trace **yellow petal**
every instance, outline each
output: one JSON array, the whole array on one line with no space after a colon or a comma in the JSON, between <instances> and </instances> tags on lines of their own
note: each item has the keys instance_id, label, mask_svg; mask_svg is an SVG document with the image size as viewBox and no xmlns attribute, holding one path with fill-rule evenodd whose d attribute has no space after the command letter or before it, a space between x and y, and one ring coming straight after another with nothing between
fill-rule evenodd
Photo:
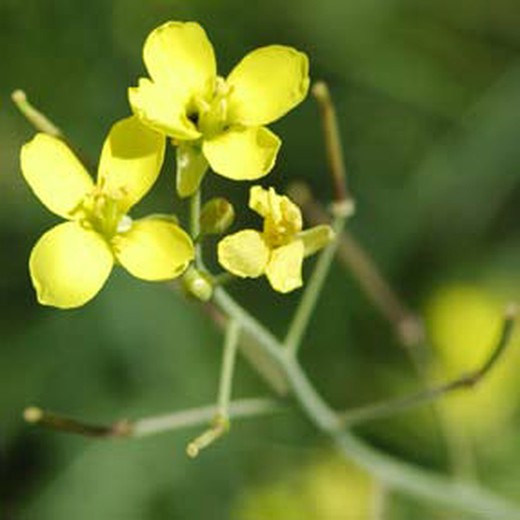
<instances>
[{"instance_id":1,"label":"yellow petal","mask_svg":"<svg viewBox=\"0 0 520 520\"><path fill-rule=\"evenodd\" d=\"M77 222L67 222L54 227L43 235L33 248L30 258L29 264L32 281L37 293L38 300L41 304L64 308L71 308L83 305L95 296L103 286L113 266L113 256L109 247L100 235L93 231L84 228Z\"/></svg>"},{"instance_id":2,"label":"yellow petal","mask_svg":"<svg viewBox=\"0 0 520 520\"><path fill-rule=\"evenodd\" d=\"M113 125L104 144L100 160L98 172L98 183L106 194L117 201L119 209L124 213L147 193L154 183L160 171L164 157L165 141L163 136L141 124L136 117L131 117L122 120Z\"/></svg>"},{"instance_id":3,"label":"yellow petal","mask_svg":"<svg viewBox=\"0 0 520 520\"><path fill-rule=\"evenodd\" d=\"M295 204L286 196L277 194L275 190L271 186L267 191L260 186L253 186L250 191L249 207L259 214L264 218L264 237L271 247L276 247L292 240L297 233L301 231L302 227L302 216L299 207Z\"/></svg>"},{"instance_id":4,"label":"yellow petal","mask_svg":"<svg viewBox=\"0 0 520 520\"><path fill-rule=\"evenodd\" d=\"M254 211L264 218L268 215L270 211L269 200L269 190L265 189L259 185L255 185L250 188L249 203L249 207Z\"/></svg>"},{"instance_id":5,"label":"yellow petal","mask_svg":"<svg viewBox=\"0 0 520 520\"><path fill-rule=\"evenodd\" d=\"M282 246L272 251L266 270L267 277L272 287L277 291L283 293L287 293L303 285L301 273L304 254L304 246L302 241L297 240L287 245Z\"/></svg>"},{"instance_id":6,"label":"yellow petal","mask_svg":"<svg viewBox=\"0 0 520 520\"><path fill-rule=\"evenodd\" d=\"M182 99L186 102L191 100L195 96L207 96L212 93L216 77L216 63L213 48L204 30L199 24L191 22L184 23L170 21L153 30L147 38L144 45L143 54L144 61L153 81L171 89L171 96Z\"/></svg>"},{"instance_id":7,"label":"yellow petal","mask_svg":"<svg viewBox=\"0 0 520 520\"><path fill-rule=\"evenodd\" d=\"M116 235L112 242L115 254L118 260L132 275L143 280L156 281L171 279L182 274L194 256L194 249L191 239L179 226L160 218L148 218L134 222L129 231Z\"/></svg>"},{"instance_id":8,"label":"yellow petal","mask_svg":"<svg viewBox=\"0 0 520 520\"><path fill-rule=\"evenodd\" d=\"M21 154L21 168L24 177L35 194L47 208L56 214L65 218L72 218L74 210L78 207L84 197L93 190L94 186L91 178L83 166L74 154L62 140L46 134L40 133L22 147Z\"/></svg>"},{"instance_id":9,"label":"yellow petal","mask_svg":"<svg viewBox=\"0 0 520 520\"><path fill-rule=\"evenodd\" d=\"M220 264L228 271L237 276L245 278L248 277L254 278L260 276L264 273L269 257L270 252L260 233L254 230L246 229L226 237L218 243L218 259Z\"/></svg>"},{"instance_id":10,"label":"yellow petal","mask_svg":"<svg viewBox=\"0 0 520 520\"><path fill-rule=\"evenodd\" d=\"M233 180L255 180L268 174L274 166L277 154L281 144L280 139L265 127L256 127L243 129L233 128L203 143L203 151L211 167L216 173Z\"/></svg>"},{"instance_id":11,"label":"yellow petal","mask_svg":"<svg viewBox=\"0 0 520 520\"><path fill-rule=\"evenodd\" d=\"M233 70L227 79L227 83L232 89L229 99L228 117L231 122L251 126L258 126L267 124L278 119L302 101L305 97L309 88L308 59L306 55L290 47L277 45L273 45L254 50L243 58Z\"/></svg>"},{"instance_id":12,"label":"yellow petal","mask_svg":"<svg viewBox=\"0 0 520 520\"><path fill-rule=\"evenodd\" d=\"M174 96L172 91L145 78L140 78L138 87L129 88L128 93L129 101L133 112L144 124L157 131L171 137L181 140L189 140L196 139L201 135L194 125L187 117L187 106L184 100Z\"/></svg>"},{"instance_id":13,"label":"yellow petal","mask_svg":"<svg viewBox=\"0 0 520 520\"><path fill-rule=\"evenodd\" d=\"M249 207L261 216L265 218L269 217L276 222L283 220L293 225L291 227L302 229L302 220L301 211L298 206L294 203L285 195L278 195L272 187L265 189L258 185L250 187Z\"/></svg>"}]
</instances>

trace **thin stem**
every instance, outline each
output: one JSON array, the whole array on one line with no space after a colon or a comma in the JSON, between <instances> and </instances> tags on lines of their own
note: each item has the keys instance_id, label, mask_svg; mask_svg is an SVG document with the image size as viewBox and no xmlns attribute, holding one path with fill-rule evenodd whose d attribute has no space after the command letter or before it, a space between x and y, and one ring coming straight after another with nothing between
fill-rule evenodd
<instances>
[{"instance_id":1,"label":"thin stem","mask_svg":"<svg viewBox=\"0 0 520 520\"><path fill-rule=\"evenodd\" d=\"M187 454L192 458L197 456L201 450L209 446L226 432L230 427L228 411L232 388L232 383L238 343L240 335L240 325L238 321L233 318L227 323L219 383L217 406L217 412L213 418L210 427L188 444L187 449Z\"/></svg>"},{"instance_id":2,"label":"thin stem","mask_svg":"<svg viewBox=\"0 0 520 520\"><path fill-rule=\"evenodd\" d=\"M190 227L191 235L194 241L195 253L195 265L200 269L202 260L201 257L201 250L200 241L198 240L200 233L200 223L201 201L201 193L200 188L190 197Z\"/></svg>"},{"instance_id":3,"label":"thin stem","mask_svg":"<svg viewBox=\"0 0 520 520\"><path fill-rule=\"evenodd\" d=\"M512 520L520 517L520 508L476 485L453 481L448 477L426 470L383 453L367 444L349 431L342 428L339 416L326 404L302 370L295 358L285 355L280 342L227 294L222 288L215 290L214 301L222 310L242 324L244 331L254 336L264 351L268 355L278 364L285 374L294 396L301 408L313 424L331 438L345 457L355 462L393 490L400 491L436 504L446 506L456 510L471 513L480 518Z\"/></svg>"},{"instance_id":4,"label":"thin stem","mask_svg":"<svg viewBox=\"0 0 520 520\"><path fill-rule=\"evenodd\" d=\"M88 437L100 438L121 437L131 436L132 428L129 422L123 420L107 426L103 425L96 425L79 421L73 418L47 411L37 407L30 407L24 410L23 416L25 421L29 423L38 425L53 430L76 434Z\"/></svg>"},{"instance_id":5,"label":"thin stem","mask_svg":"<svg viewBox=\"0 0 520 520\"><path fill-rule=\"evenodd\" d=\"M22 90L15 90L11 95L12 100L21 113L38 131L57 137L62 138L63 135L60 129L46 116L32 105L27 98L26 93Z\"/></svg>"},{"instance_id":6,"label":"thin stem","mask_svg":"<svg viewBox=\"0 0 520 520\"><path fill-rule=\"evenodd\" d=\"M210 405L132 421L123 420L107 426L93 425L79 421L69 417L57 414L34 407L29 408L24 411L24 418L27 422L55 430L89 437L102 438L120 438L124 437L137 438L183 429L204 424L211 420L217 411L217 405ZM274 400L261 398L240 399L230 403L228 410L229 416L234 419L253 417L273 413L283 410L282 406Z\"/></svg>"},{"instance_id":7,"label":"thin stem","mask_svg":"<svg viewBox=\"0 0 520 520\"><path fill-rule=\"evenodd\" d=\"M322 123L325 145L334 191L335 202L344 205L348 203L352 207L352 199L347 188L346 177L346 171L335 108L331 98L329 90L325 82L321 81L313 85L312 92L318 104Z\"/></svg>"},{"instance_id":8,"label":"thin stem","mask_svg":"<svg viewBox=\"0 0 520 520\"><path fill-rule=\"evenodd\" d=\"M479 518L491 520L507 520L520 519L520 507L474 484L461 482L419 467L381 452L366 443L350 432L346 431L334 437L335 444L344 456L366 470L393 490L400 491L433 504L473 515L472 518Z\"/></svg>"},{"instance_id":9,"label":"thin stem","mask_svg":"<svg viewBox=\"0 0 520 520\"><path fill-rule=\"evenodd\" d=\"M201 425L206 423L214 417L218 409L216 405L207 406L174 413L152 418L142 419L134 423L133 428L133 436L138 437L153 435L159 433ZM230 402L228 409L228 414L231 419L239 419L259 416L281 411L284 408L276 401L271 399L257 398L252 398L248 399L242 399Z\"/></svg>"},{"instance_id":10,"label":"thin stem","mask_svg":"<svg viewBox=\"0 0 520 520\"><path fill-rule=\"evenodd\" d=\"M300 300L297 308L284 341L284 346L289 354L295 356L299 350L303 337L308 326L325 281L328 274L338 246L338 239L345 225L345 216L341 215L336 217L332 226L335 233L335 238L321 253L310 278L306 285L304 293Z\"/></svg>"},{"instance_id":11,"label":"thin stem","mask_svg":"<svg viewBox=\"0 0 520 520\"><path fill-rule=\"evenodd\" d=\"M338 239L337 257L358 282L370 301L375 307L392 326L401 344L405 349L423 386L427 388L431 386L430 365L432 360L430 350L426 342L424 328L421 318L409 309L384 277L369 254L350 232L345 229ZM471 450L469 446L464 446L464 437L457 433L456 428L450 422L443 410L434 405L432 411L437 419L435 423L441 437L445 443L448 457L456 475L467 476L466 468L470 467ZM306 219L313 225L330 223L330 217L320 203L314 199L309 188L304 183L295 183L289 189L289 194L302 208Z\"/></svg>"},{"instance_id":12,"label":"thin stem","mask_svg":"<svg viewBox=\"0 0 520 520\"><path fill-rule=\"evenodd\" d=\"M350 232L344 229L337 239L339 243L337 250L338 259L352 273L371 302L392 325L402 343L409 347L417 347L422 343L424 336L421 320L402 302L396 292L385 279L369 254ZM313 225L330 223L330 218L328 214L319 202L315 200L309 188L304 183L294 183L288 190L290 197L301 207L308 222Z\"/></svg>"},{"instance_id":13,"label":"thin stem","mask_svg":"<svg viewBox=\"0 0 520 520\"><path fill-rule=\"evenodd\" d=\"M516 308L512 306L506 310L499 339L491 354L481 367L450 382L407 396L345 411L342 418L343 425L350 427L354 425L391 416L433 402L448 393L459 390L472 388L484 378L498 361L509 344L515 324Z\"/></svg>"},{"instance_id":14,"label":"thin stem","mask_svg":"<svg viewBox=\"0 0 520 520\"><path fill-rule=\"evenodd\" d=\"M327 85L323 82L317 82L313 87L312 91L319 105L330 172L335 195L335 204L334 209L335 219L332 227L336 233L336 239L323 250L308 283L289 328L284 343L289 354L295 356L298 350L333 260L338 244L338 238L343 229L346 218L352 214L353 206L352 201L346 186L346 172L341 143L334 106Z\"/></svg>"},{"instance_id":15,"label":"thin stem","mask_svg":"<svg viewBox=\"0 0 520 520\"><path fill-rule=\"evenodd\" d=\"M240 325L238 321L232 319L228 325L226 333L221 371L218 396L218 413L224 417L228 417L228 407L231 397L232 385L238 342L240 335Z\"/></svg>"},{"instance_id":16,"label":"thin stem","mask_svg":"<svg viewBox=\"0 0 520 520\"><path fill-rule=\"evenodd\" d=\"M244 329L239 344L240 352L246 359L250 365L268 385L274 393L281 397L287 396L289 390L285 376L276 362L264 351L263 347L259 345L256 336ZM210 318L220 329L225 331L229 318L213 301L208 301L201 307Z\"/></svg>"}]
</instances>

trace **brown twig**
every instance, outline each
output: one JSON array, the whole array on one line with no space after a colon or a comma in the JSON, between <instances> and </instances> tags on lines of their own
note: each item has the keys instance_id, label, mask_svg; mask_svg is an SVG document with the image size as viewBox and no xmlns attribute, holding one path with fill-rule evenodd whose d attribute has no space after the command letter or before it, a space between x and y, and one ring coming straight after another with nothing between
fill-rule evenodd
<instances>
[{"instance_id":1,"label":"brown twig","mask_svg":"<svg viewBox=\"0 0 520 520\"><path fill-rule=\"evenodd\" d=\"M329 89L325 82L319 81L314 84L312 88L312 93L316 100L320 111L327 159L332 180L334 196L335 209L346 216L352 215L354 209L354 202L349 192L347 185L347 175L336 114L335 108L330 95Z\"/></svg>"},{"instance_id":2,"label":"brown twig","mask_svg":"<svg viewBox=\"0 0 520 520\"><path fill-rule=\"evenodd\" d=\"M360 423L388 417L432 402L446 394L459 390L472 388L482 381L502 356L510 342L518 311L518 305L511 304L506 309L500 335L496 345L488 359L478 369L463 375L456 379L447 383L421 391L415 394L349 410L344 413L342 420L345 427L349 427Z\"/></svg>"},{"instance_id":3,"label":"brown twig","mask_svg":"<svg viewBox=\"0 0 520 520\"><path fill-rule=\"evenodd\" d=\"M42 409L37 407L30 407L24 410L23 416L26 422L39 425L49 429L63 432L72 433L88 437L101 438L128 437L132 435L132 427L131 423L125 420L119 421L109 426L103 425L95 425L74 419L70 417L57 414Z\"/></svg>"}]
</instances>

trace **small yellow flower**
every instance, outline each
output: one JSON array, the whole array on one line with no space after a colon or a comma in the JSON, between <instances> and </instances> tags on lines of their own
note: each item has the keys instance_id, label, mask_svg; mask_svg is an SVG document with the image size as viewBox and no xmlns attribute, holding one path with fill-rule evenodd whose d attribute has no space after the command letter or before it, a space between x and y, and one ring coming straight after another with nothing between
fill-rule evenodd
<instances>
[{"instance_id":1,"label":"small yellow flower","mask_svg":"<svg viewBox=\"0 0 520 520\"><path fill-rule=\"evenodd\" d=\"M273 288L278 292L287 293L302 285L301 269L304 257L313 254L322 248L334 238L333 230L327 225L316 226L303 232L301 210L288 197L278 195L273 188L266 190L259 186L253 186L250 191L249 207L264 218L263 232L250 229L242 230L221 240L218 245L218 260L225 269L235 275L244 278L255 278L265 274Z\"/></svg>"},{"instance_id":2,"label":"small yellow flower","mask_svg":"<svg viewBox=\"0 0 520 520\"><path fill-rule=\"evenodd\" d=\"M104 144L100 160L96 184L71 150L60 139L41 133L22 147L21 166L23 175L35 194L47 208L68 221L52 228L41 237L32 250L29 263L31 277L40 303L63 308L78 307L93 298L103 286L115 262L118 262L136 277L149 281L169 279L180 275L193 257L193 245L188 235L174 223L160 218L148 218L132 221L127 213L150 189L160 172L164 155L164 140L154 131L143 126L134 116L115 123Z\"/></svg>"},{"instance_id":3,"label":"small yellow flower","mask_svg":"<svg viewBox=\"0 0 520 520\"><path fill-rule=\"evenodd\" d=\"M291 47L274 45L258 48L245 56L225 79L217 75L216 63L213 48L203 28L195 22L167 22L150 33L144 45L143 58L151 79L141 77L138 87L129 88L129 100L135 114L146 124L169 137L178 145L178 170L185 178L177 179L178 192L184 197L196 191L208 163L216 173L233 180L253 180L264 176L272 169L281 143L278 137L264 126L278 119L302 101L307 93L309 84L307 56Z\"/></svg>"}]
</instances>

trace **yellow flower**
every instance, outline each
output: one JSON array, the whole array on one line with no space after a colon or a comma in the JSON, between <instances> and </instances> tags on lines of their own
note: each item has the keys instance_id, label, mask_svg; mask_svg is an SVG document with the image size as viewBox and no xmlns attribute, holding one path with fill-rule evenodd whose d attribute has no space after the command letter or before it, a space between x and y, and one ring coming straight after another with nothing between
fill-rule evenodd
<instances>
[{"instance_id":1,"label":"yellow flower","mask_svg":"<svg viewBox=\"0 0 520 520\"><path fill-rule=\"evenodd\" d=\"M273 288L278 292L287 293L302 285L301 269L304 257L311 255L322 248L334 238L334 233L329 226L321 225L302 232L302 218L300 209L287 197L278 195L273 188L266 190L259 186L253 186L250 191L249 207L264 218L263 232L250 229L242 230L221 240L218 245L218 260L225 269L235 275L244 278L255 278L265 274Z\"/></svg>"},{"instance_id":2,"label":"yellow flower","mask_svg":"<svg viewBox=\"0 0 520 520\"><path fill-rule=\"evenodd\" d=\"M193 257L193 245L188 235L172 222L159 218L148 218L132 221L127 213L149 190L158 176L164 157L164 140L154 131L143 126L134 116L118 122L112 127L102 149L96 184L71 150L60 139L41 133L23 147L21 153L21 166L23 175L35 194L47 208L68 221L52 228L41 237L32 250L29 264L31 277L40 303L63 308L78 307L93 298L103 286L115 262L118 262L136 277L149 281L169 279L180 275Z\"/></svg>"},{"instance_id":3,"label":"yellow flower","mask_svg":"<svg viewBox=\"0 0 520 520\"><path fill-rule=\"evenodd\" d=\"M274 45L258 48L245 56L225 79L217 75L216 63L213 48L203 28L195 22L167 22L150 33L144 45L143 58L151 78L140 78L138 87L129 88L129 100L135 114L147 125L173 139L179 146L177 153L178 172L177 185L180 196L188 196L197 190L208 163L216 173L233 180L253 180L268 174L273 166L281 143L278 137L264 126L278 119L302 101L306 95L309 85L307 56L290 47Z\"/></svg>"}]
</instances>

